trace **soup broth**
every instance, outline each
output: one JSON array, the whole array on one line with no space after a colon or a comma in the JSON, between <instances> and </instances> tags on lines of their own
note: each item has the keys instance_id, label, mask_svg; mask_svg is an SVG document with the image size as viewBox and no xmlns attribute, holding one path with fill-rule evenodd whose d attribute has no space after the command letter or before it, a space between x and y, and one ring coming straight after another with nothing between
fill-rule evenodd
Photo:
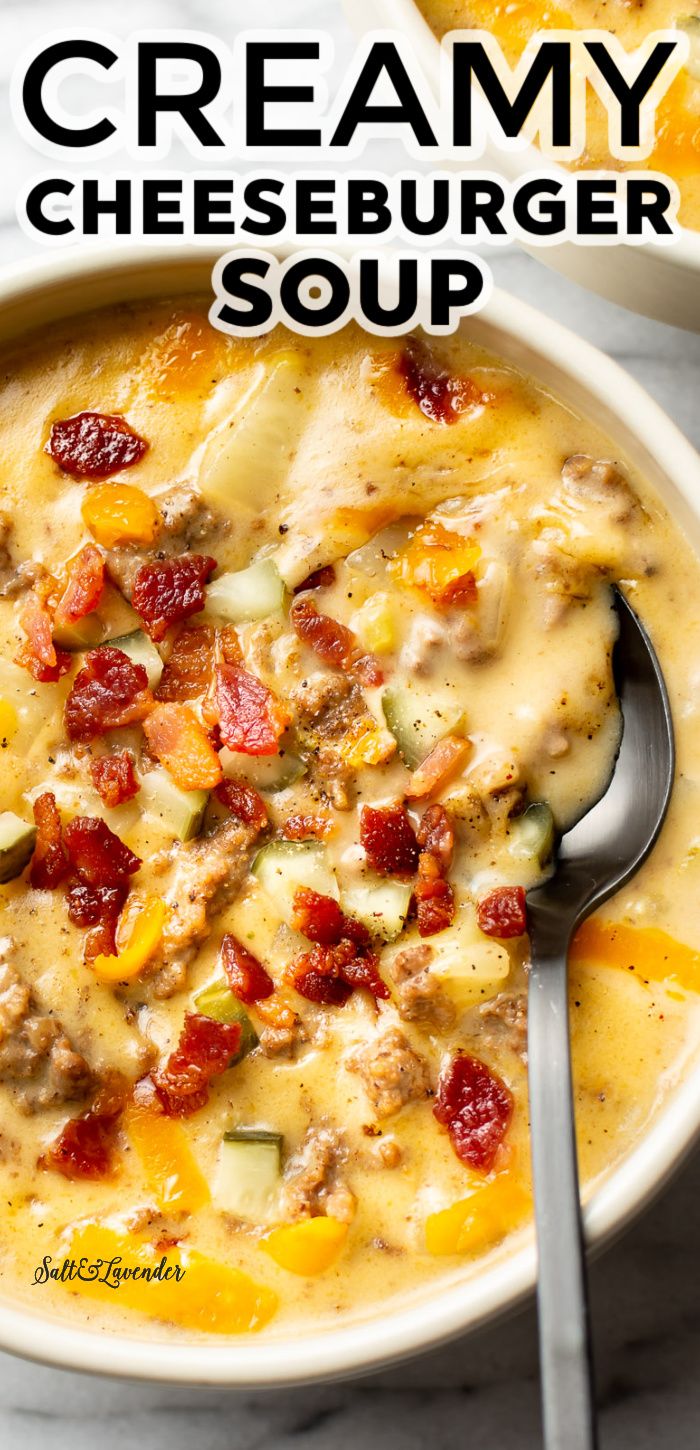
<instances>
[{"instance_id":1,"label":"soup broth","mask_svg":"<svg viewBox=\"0 0 700 1450\"><path fill-rule=\"evenodd\" d=\"M678 775L667 823L649 863L576 941L570 966L577 1123L585 1193L631 1149L679 1078L696 1040L698 971L699 562L642 477L595 426L467 338L380 343L355 330L310 343L281 332L253 343L233 342L212 330L199 298L98 312L27 338L3 357L0 589L1 876L0 1037L0 1290L7 1300L110 1331L186 1340L218 1334L282 1334L338 1324L473 1273L528 1228L531 1216L526 1075L527 891L551 871L555 837L604 791L621 732L610 663L617 629L610 584L618 579L652 635L668 682L677 729Z\"/></svg>"}]
</instances>

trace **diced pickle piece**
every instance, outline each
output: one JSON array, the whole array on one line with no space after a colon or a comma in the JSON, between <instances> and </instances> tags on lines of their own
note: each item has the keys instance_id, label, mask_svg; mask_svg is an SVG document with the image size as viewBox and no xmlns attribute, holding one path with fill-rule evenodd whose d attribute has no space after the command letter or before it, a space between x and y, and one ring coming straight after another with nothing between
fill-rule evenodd
<instances>
[{"instance_id":1,"label":"diced pickle piece","mask_svg":"<svg viewBox=\"0 0 700 1450\"><path fill-rule=\"evenodd\" d=\"M210 583L207 590L207 612L234 624L262 619L280 610L284 599L284 586L273 559L264 559L255 562L242 571L223 573Z\"/></svg>"},{"instance_id":2,"label":"diced pickle piece","mask_svg":"<svg viewBox=\"0 0 700 1450\"><path fill-rule=\"evenodd\" d=\"M535 802L529 806L523 814L511 822L510 829L509 852L517 859L535 860L539 865L544 865L551 857L554 845L554 823L551 809L546 802Z\"/></svg>"},{"instance_id":3,"label":"diced pickle piece","mask_svg":"<svg viewBox=\"0 0 700 1450\"><path fill-rule=\"evenodd\" d=\"M209 797L208 792L203 790L183 791L178 787L164 768L158 767L142 775L139 802L144 815L158 819L165 830L185 843L199 834Z\"/></svg>"},{"instance_id":4,"label":"diced pickle piece","mask_svg":"<svg viewBox=\"0 0 700 1450\"><path fill-rule=\"evenodd\" d=\"M236 1129L225 1132L219 1153L214 1186L214 1200L218 1207L238 1218L257 1223L268 1222L276 1207L281 1177L281 1158L283 1139L281 1134L259 1129Z\"/></svg>"},{"instance_id":5,"label":"diced pickle piece","mask_svg":"<svg viewBox=\"0 0 700 1450\"><path fill-rule=\"evenodd\" d=\"M388 941L395 939L402 930L408 913L412 892L412 884L398 881L377 879L374 884L363 883L341 891L341 908L346 914L361 921L371 933Z\"/></svg>"},{"instance_id":6,"label":"diced pickle piece","mask_svg":"<svg viewBox=\"0 0 700 1450\"><path fill-rule=\"evenodd\" d=\"M337 900L339 895L337 882L323 845L313 842L274 841L263 847L254 860L252 870L288 925L292 924L294 895L299 887L305 887Z\"/></svg>"},{"instance_id":7,"label":"diced pickle piece","mask_svg":"<svg viewBox=\"0 0 700 1450\"><path fill-rule=\"evenodd\" d=\"M258 1036L247 1012L231 991L225 979L221 977L203 989L195 996L194 1004L198 1012L217 1021L229 1024L238 1023L241 1027L241 1037L238 1052L230 1065L240 1062L258 1045Z\"/></svg>"},{"instance_id":8,"label":"diced pickle piece","mask_svg":"<svg viewBox=\"0 0 700 1450\"><path fill-rule=\"evenodd\" d=\"M104 623L97 614L93 612L70 624L54 625L53 634L54 643L60 647L71 652L79 652L95 647L104 641L105 629Z\"/></svg>"},{"instance_id":9,"label":"diced pickle piece","mask_svg":"<svg viewBox=\"0 0 700 1450\"><path fill-rule=\"evenodd\" d=\"M307 767L300 759L289 751L283 750L277 756L265 757L249 756L223 748L220 757L225 774L243 778L258 791L275 794L284 790L293 785L306 774Z\"/></svg>"},{"instance_id":10,"label":"diced pickle piece","mask_svg":"<svg viewBox=\"0 0 700 1450\"><path fill-rule=\"evenodd\" d=\"M20 875L28 863L33 853L36 834L36 827L10 811L0 812L0 883L6 883Z\"/></svg>"},{"instance_id":11,"label":"diced pickle piece","mask_svg":"<svg viewBox=\"0 0 700 1450\"><path fill-rule=\"evenodd\" d=\"M164 666L159 652L146 633L140 629L124 635L108 640L110 647L119 649L131 659L134 664L140 664L145 667L148 678L148 685L151 690L155 690L160 681Z\"/></svg>"},{"instance_id":12,"label":"diced pickle piece","mask_svg":"<svg viewBox=\"0 0 700 1450\"><path fill-rule=\"evenodd\" d=\"M459 736L463 734L466 722L464 709L458 704L430 698L423 690L419 693L407 688L389 688L382 694L382 706L387 726L396 739L401 754L408 768L415 769L441 739L448 734Z\"/></svg>"}]
</instances>

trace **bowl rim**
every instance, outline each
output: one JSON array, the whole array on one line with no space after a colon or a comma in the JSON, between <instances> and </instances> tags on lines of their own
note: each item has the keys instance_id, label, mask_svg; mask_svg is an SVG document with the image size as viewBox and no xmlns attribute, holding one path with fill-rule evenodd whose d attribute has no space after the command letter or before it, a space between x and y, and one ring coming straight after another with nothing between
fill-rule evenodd
<instances>
[{"instance_id":1,"label":"bowl rim","mask_svg":"<svg viewBox=\"0 0 700 1450\"><path fill-rule=\"evenodd\" d=\"M440 75L441 44L415 0L342 0L348 20L356 34L361 29L365 34L372 30L386 30L399 31L412 47L435 90L439 89ZM644 242L642 250L681 269L700 270L700 231L681 226L677 237L672 245L651 239ZM529 170L541 167L543 159L537 147L530 145L519 152L499 153L489 144L482 158L507 175L521 176ZM536 240L527 242L528 249L546 262L548 248L537 247ZM547 163L548 170L566 174L558 163ZM364 9L371 21L358 23L358 12ZM621 242L623 248L632 244Z\"/></svg>"},{"instance_id":2,"label":"bowl rim","mask_svg":"<svg viewBox=\"0 0 700 1450\"><path fill-rule=\"evenodd\" d=\"M515 1308L535 1288L536 1253L531 1229L483 1272L436 1290L427 1284L384 1316L368 1314L341 1327L252 1340L180 1344L123 1334L110 1334L79 1327L0 1300L0 1349L55 1367L156 1382L259 1389L307 1384L365 1374L436 1347ZM638 442L658 490L683 529L690 523L700 545L700 456L658 404L609 357L530 305L496 289L483 312L463 320L467 332L494 332L503 338L505 358L527 368L522 358L542 359L528 370L546 384L560 377L559 395L584 394L591 416L612 418L621 433ZM57 316L70 317L101 304L69 300L71 285L91 284L118 291L109 301L174 295L178 268L187 279L211 267L220 252L213 248L119 245L94 247L22 262L0 272L0 321L46 293ZM700 1056L690 1068L686 1063L674 1088L637 1145L596 1185L585 1203L584 1218L589 1251L596 1251L621 1231L658 1191L700 1137ZM153 278L144 292L142 277Z\"/></svg>"}]
</instances>

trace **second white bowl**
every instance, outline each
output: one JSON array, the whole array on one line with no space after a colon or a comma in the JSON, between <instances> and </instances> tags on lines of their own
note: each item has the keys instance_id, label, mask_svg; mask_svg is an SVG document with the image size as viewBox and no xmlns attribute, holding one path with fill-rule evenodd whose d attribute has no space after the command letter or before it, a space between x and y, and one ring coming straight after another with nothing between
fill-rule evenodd
<instances>
[{"instance_id":1,"label":"second white bowl","mask_svg":"<svg viewBox=\"0 0 700 1450\"><path fill-rule=\"evenodd\" d=\"M672 245L650 242L637 246L623 244L607 247L581 246L568 242L553 246L527 248L538 260L587 288L631 310L689 330L700 331L700 232L684 229ZM439 92L440 45L414 0L342 0L349 20L358 36L379 28L397 30L409 41L434 91ZM533 146L519 153L505 153L490 145L483 159L483 166L513 181L543 163L540 155Z\"/></svg>"}]
</instances>

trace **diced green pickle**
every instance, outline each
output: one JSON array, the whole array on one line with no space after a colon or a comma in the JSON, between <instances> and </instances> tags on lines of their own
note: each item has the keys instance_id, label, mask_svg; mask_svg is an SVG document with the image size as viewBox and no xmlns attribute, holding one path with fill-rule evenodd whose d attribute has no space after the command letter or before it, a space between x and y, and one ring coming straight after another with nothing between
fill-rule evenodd
<instances>
[{"instance_id":1,"label":"diced green pickle","mask_svg":"<svg viewBox=\"0 0 700 1450\"><path fill-rule=\"evenodd\" d=\"M424 692L416 692L406 687L386 690L382 696L382 707L387 726L396 739L399 750L407 766L413 770L421 763L440 740L449 734L462 736L466 723L464 711L459 704L432 699Z\"/></svg>"},{"instance_id":2,"label":"diced green pickle","mask_svg":"<svg viewBox=\"0 0 700 1450\"><path fill-rule=\"evenodd\" d=\"M11 812L7 811L0 813L0 883L5 883L19 876L28 863L33 853L36 836L36 827Z\"/></svg>"},{"instance_id":3,"label":"diced green pickle","mask_svg":"<svg viewBox=\"0 0 700 1450\"><path fill-rule=\"evenodd\" d=\"M159 684L164 668L163 661L156 647L143 630L135 630L128 634L116 637L104 642L111 647L117 648L127 655L135 664L142 664L146 670L149 688L154 691Z\"/></svg>"},{"instance_id":4,"label":"diced green pickle","mask_svg":"<svg viewBox=\"0 0 700 1450\"><path fill-rule=\"evenodd\" d=\"M265 1130L240 1128L225 1132L220 1148L213 1188L214 1201L219 1208L239 1218L258 1224L267 1222L274 1216L278 1201L281 1173L282 1135Z\"/></svg>"},{"instance_id":5,"label":"diced green pickle","mask_svg":"<svg viewBox=\"0 0 700 1450\"><path fill-rule=\"evenodd\" d=\"M230 990L226 981L222 978L203 989L194 997L194 1004L198 1012L219 1022L228 1024L239 1023L242 1029L239 1049L230 1066L241 1061L258 1045L259 1039L248 1014Z\"/></svg>"},{"instance_id":6,"label":"diced green pickle","mask_svg":"<svg viewBox=\"0 0 700 1450\"><path fill-rule=\"evenodd\" d=\"M533 859L543 866L551 857L554 845L554 823L551 809L546 802L535 802L529 806L523 814L512 822L510 830L509 852L518 859Z\"/></svg>"}]
</instances>

